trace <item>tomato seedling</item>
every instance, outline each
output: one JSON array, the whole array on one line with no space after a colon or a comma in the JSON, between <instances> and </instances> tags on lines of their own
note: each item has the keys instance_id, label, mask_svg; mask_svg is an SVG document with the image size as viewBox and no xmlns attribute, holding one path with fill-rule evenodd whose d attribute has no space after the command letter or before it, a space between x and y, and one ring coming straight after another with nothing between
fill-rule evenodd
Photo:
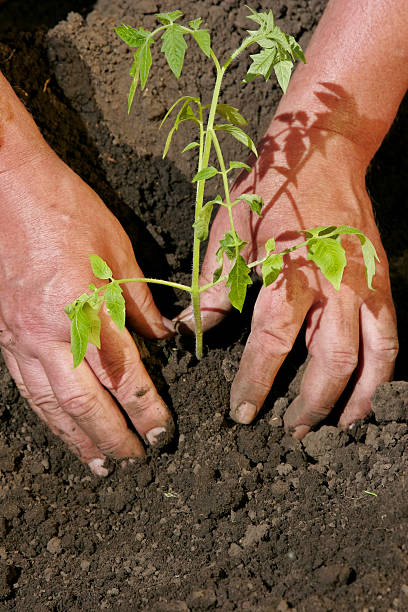
<instances>
[{"instance_id":1,"label":"tomato seedling","mask_svg":"<svg viewBox=\"0 0 408 612\"><path fill-rule=\"evenodd\" d=\"M156 15L160 25L152 31L123 24L116 28L116 34L130 47L135 49L130 74L132 79L128 99L128 112L130 112L136 88L144 89L152 66L151 46L161 38L161 49L173 74L179 79L182 71L187 44L186 39L193 39L201 51L215 65L216 77L210 104L203 104L199 97L186 95L174 102L163 119L161 126L173 115L174 121L165 142L163 158L167 155L173 135L182 122L191 121L197 126L198 139L186 145L182 152L196 149L198 153L197 171L191 181L196 185L195 220L193 226L193 267L191 285L151 278L114 279L108 264L95 254L89 255L94 276L109 281L100 288L90 283L91 294L85 293L64 308L71 321L71 350L76 368L83 359L89 342L100 348L100 319L98 313L104 301L110 315L121 331L125 325L125 305L121 284L133 282L144 282L165 285L186 291L191 294L196 340L196 354L199 359L203 351L203 337L200 304L200 294L219 283L227 283L231 304L241 312L244 303L252 269L261 264L264 286L274 283L283 269L283 256L301 248L307 248L307 258L315 263L335 288L339 290L347 256L339 238L345 234L355 234L360 241L368 285L371 289L377 255L371 241L357 229L346 225L317 227L298 231L304 235L304 241L277 253L273 236L265 244L266 257L247 264L240 253L247 243L240 238L234 227L232 208L238 204L247 204L255 215L262 216L263 199L253 193L245 193L231 201L228 175L235 170L252 171L248 165L240 161L229 161L226 165L218 137L219 132L228 133L257 156L255 144L242 128L247 122L235 107L219 101L223 77L229 66L250 46L257 45L257 52L250 56L252 62L244 79L246 83L262 75L267 82L273 71L282 90L286 92L294 62L298 59L305 63L303 51L292 35L287 35L275 24L272 11L259 13L249 8L248 18L259 27L255 30L249 30L240 45L222 65L213 51L209 31L203 27L200 17L182 25L178 21L183 16L180 10ZM199 287L200 255L200 243L207 239L214 206L225 206L228 210L230 227L220 242L216 255L219 266L215 272L211 283ZM205 182L218 175L221 175L224 193L205 203ZM218 167L209 164L211 150L215 151ZM224 273L224 257L231 261L231 270Z\"/></svg>"}]
</instances>

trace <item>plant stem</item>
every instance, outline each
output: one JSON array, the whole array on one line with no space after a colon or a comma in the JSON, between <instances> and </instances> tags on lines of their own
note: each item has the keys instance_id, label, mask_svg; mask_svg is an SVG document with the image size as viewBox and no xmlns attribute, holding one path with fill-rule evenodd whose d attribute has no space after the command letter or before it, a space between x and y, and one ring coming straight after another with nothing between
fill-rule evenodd
<instances>
[{"instance_id":1,"label":"plant stem","mask_svg":"<svg viewBox=\"0 0 408 612\"><path fill-rule=\"evenodd\" d=\"M167 286L186 291L191 293L192 289L189 286L174 282L170 281L160 280L162 279L148 278L142 277L140 278L129 278L114 280L117 284L131 283L134 282L142 282L154 284L158 284ZM103 290L107 288L110 283L108 283L100 287L96 291L96 294Z\"/></svg>"},{"instance_id":2,"label":"plant stem","mask_svg":"<svg viewBox=\"0 0 408 612\"><path fill-rule=\"evenodd\" d=\"M196 341L196 355L198 359L201 359L203 352L203 334L201 317L200 298L199 276L200 266L200 241L197 236L196 230L194 228L193 251L193 266L191 291ZM217 71L217 75L210 108L205 137L204 150L202 156L199 160L199 164L198 171L208 167L212 141L212 137L215 114L221 87L221 84L225 69L220 67L218 60L211 50L211 56L215 64ZM199 180L197 186L195 209L195 220L197 221L203 205L205 180ZM200 132L200 143L202 142L203 134L201 127Z\"/></svg>"}]
</instances>

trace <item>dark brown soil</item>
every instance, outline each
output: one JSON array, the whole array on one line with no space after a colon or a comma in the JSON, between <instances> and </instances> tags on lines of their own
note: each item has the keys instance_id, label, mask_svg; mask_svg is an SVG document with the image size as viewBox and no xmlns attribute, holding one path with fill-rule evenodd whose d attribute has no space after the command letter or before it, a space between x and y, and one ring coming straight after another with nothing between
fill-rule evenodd
<instances>
[{"instance_id":1,"label":"dark brown soil","mask_svg":"<svg viewBox=\"0 0 408 612\"><path fill-rule=\"evenodd\" d=\"M252 426L239 427L227 419L229 388L249 329L251 308L257 293L255 286L243 316L232 315L220 329L206 335L208 352L200 364L192 357L190 339L146 345L146 364L177 418L176 439L163 451L149 454L146 462L123 469L113 465L113 474L103 481L92 476L30 413L4 366L0 367L0 610L68 611L93 610L179 612L202 610L300 611L408 610L407 479L408 433L408 382L382 384L373 399L374 416L345 434L329 424L308 435L302 444L283 434L281 417L296 390L305 353L301 339L279 377L260 418ZM186 77L174 81L161 59L144 95L139 93L131 117L126 112L129 54L113 33L113 26L124 22L151 24L154 12L176 8L165 0L98 0L93 7L91 2L10 2L0 3L0 67L35 118L51 146L105 199L132 237L143 271L185 280L190 270L190 229L193 212L189 154L179 155L188 137L181 129L167 161L160 160L164 136L156 130L165 110L182 92L208 94L212 75L192 52L187 56ZM406 194L407 160L406 152L407 106L405 101L392 130L372 164L367 180L390 261L402 348L397 367L397 379L406 380L408 269ZM238 0L180 0L178 5L191 19L200 15L214 32L215 49L220 53L234 47L246 25L244 4ZM223 96L250 120L254 139L260 138L280 97L276 85L240 87L243 70L237 65L227 79ZM272 7L279 22L305 45L324 8L326 0L272 0L265 4ZM169 317L184 303L183 296L156 291L157 302ZM230 154L243 154L231 144Z\"/></svg>"}]
</instances>

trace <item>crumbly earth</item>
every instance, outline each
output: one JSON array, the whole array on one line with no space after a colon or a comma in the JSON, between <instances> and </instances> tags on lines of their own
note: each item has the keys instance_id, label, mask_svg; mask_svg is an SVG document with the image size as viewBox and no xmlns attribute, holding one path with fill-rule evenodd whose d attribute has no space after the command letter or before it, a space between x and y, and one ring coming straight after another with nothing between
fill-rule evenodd
<instances>
[{"instance_id":1,"label":"crumbly earth","mask_svg":"<svg viewBox=\"0 0 408 612\"><path fill-rule=\"evenodd\" d=\"M0 372L0 610L73 611L94 610L176 612L207 610L296 611L300 612L408 610L407 479L408 433L408 390L406 360L408 269L406 198L406 162L407 105L405 101L392 130L370 167L367 182L389 257L402 346L394 383L380 385L373 399L373 416L344 433L328 423L299 443L283 433L282 415L297 391L305 350L301 339L282 370L260 417L252 426L238 426L227 419L229 388L247 336L257 287L253 287L243 315L232 314L219 330L206 334L207 352L200 364L195 361L190 339L141 344L147 367L176 417L175 439L158 453L149 451L146 461L123 468L115 464L108 479L94 478L30 412L2 363ZM63 0L56 9L55 2L0 2L0 67L31 112L49 143L102 197L130 233L144 272L186 280L190 269L190 235L193 196L188 176L193 168L193 153L178 154L188 140L188 130L179 130L167 160L160 159L164 135L156 129L167 108L182 93L209 95L213 74L193 49L187 54L185 76L176 82L160 58L145 93L136 95L134 112L128 118L126 108L130 54L113 33L113 26L122 23L153 25L155 12L178 8L191 18L201 16L214 33L214 47L221 55L236 45L248 25L244 3L237 0L179 0L177 7L166 0L99 0L95 3ZM235 66L228 77L223 92L224 100L238 107L248 119L254 140L261 138L280 96L275 84L256 82L242 88L243 65ZM322 0L269 0L279 23L305 46L327 2ZM185 303L182 295L156 290L156 300L169 317ZM238 144L226 140L228 158L243 158Z\"/></svg>"}]
</instances>

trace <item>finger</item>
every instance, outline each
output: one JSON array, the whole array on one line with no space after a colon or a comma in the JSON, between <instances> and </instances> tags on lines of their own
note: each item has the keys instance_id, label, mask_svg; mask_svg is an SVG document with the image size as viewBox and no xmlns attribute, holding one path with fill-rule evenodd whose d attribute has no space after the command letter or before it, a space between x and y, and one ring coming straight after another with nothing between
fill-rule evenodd
<instances>
[{"instance_id":1,"label":"finger","mask_svg":"<svg viewBox=\"0 0 408 612\"><path fill-rule=\"evenodd\" d=\"M157 444L159 440L163 442L172 436L174 429L173 421L170 413L164 402L157 392L154 385L143 364L136 346L131 336L127 330L120 332L117 327L107 315L101 312L101 350L97 350L96 347L89 347L87 356L87 360L99 381L112 393L129 417L139 434L151 445Z\"/></svg>"},{"instance_id":2,"label":"finger","mask_svg":"<svg viewBox=\"0 0 408 612\"><path fill-rule=\"evenodd\" d=\"M72 356L66 343L56 343L47 346L47 350L41 351L39 358L54 394L59 405L89 437L102 454L118 458L144 456L144 451L142 445L135 434L127 427L126 422L117 405L107 390L103 388L85 360L74 370L72 366Z\"/></svg>"},{"instance_id":3,"label":"finger","mask_svg":"<svg viewBox=\"0 0 408 612\"><path fill-rule=\"evenodd\" d=\"M31 408L44 423L49 427L52 432L66 443L70 449L83 463L87 464L93 473L99 476L107 476L109 472L104 466L105 457L92 441L70 416L62 410L51 388L42 366L36 357L27 359L20 357L14 360L20 374L18 385L21 394L27 401Z\"/></svg>"},{"instance_id":4,"label":"finger","mask_svg":"<svg viewBox=\"0 0 408 612\"><path fill-rule=\"evenodd\" d=\"M370 400L379 384L391 380L393 374L395 361L398 351L398 342L395 312L391 300L378 305L377 295L373 300L362 305L360 312L360 328L361 342L359 360L359 366L353 390L338 423L343 427L348 427L358 419L365 417L371 410Z\"/></svg>"},{"instance_id":5,"label":"finger","mask_svg":"<svg viewBox=\"0 0 408 612\"><path fill-rule=\"evenodd\" d=\"M155 304L147 282L133 282L122 285L124 297L126 301L126 316L129 323L137 332L146 337L153 338L165 338L171 336L175 331L174 324L168 319L162 315ZM127 278L144 278L143 274L134 257L127 259L126 265L121 267L120 274L125 274Z\"/></svg>"},{"instance_id":6,"label":"finger","mask_svg":"<svg viewBox=\"0 0 408 612\"><path fill-rule=\"evenodd\" d=\"M284 360L291 349L305 317L313 301L313 293L309 290L299 291L299 286L295 282L293 289L287 280L278 285L272 285L266 288L262 288L255 306L251 332L242 356L239 369L231 388L230 414L233 419L241 423L250 423L257 414L270 390L276 375Z\"/></svg>"},{"instance_id":7,"label":"finger","mask_svg":"<svg viewBox=\"0 0 408 612\"><path fill-rule=\"evenodd\" d=\"M297 438L301 438L322 420L328 416L347 384L358 363L359 337L359 306L356 296L344 287L341 293L328 297L327 303L315 308L310 316L308 329L306 335L310 358L302 380L299 394L288 408L284 418L285 428Z\"/></svg>"}]
</instances>

